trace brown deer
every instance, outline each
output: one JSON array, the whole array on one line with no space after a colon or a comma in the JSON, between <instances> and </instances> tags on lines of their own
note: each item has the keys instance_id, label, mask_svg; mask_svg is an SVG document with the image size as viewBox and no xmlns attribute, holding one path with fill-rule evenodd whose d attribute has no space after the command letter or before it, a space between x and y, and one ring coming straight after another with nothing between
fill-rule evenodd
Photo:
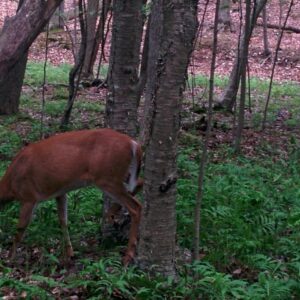
<instances>
[{"instance_id":1,"label":"brown deer","mask_svg":"<svg viewBox=\"0 0 300 300\"><path fill-rule=\"evenodd\" d=\"M0 205L13 200L19 201L21 205L17 232L10 253L11 259L15 257L17 246L20 242L31 219L33 210L38 203L49 198L55 198L57 203L58 215L62 230L66 254L68 258L74 256L67 226L67 204L66 193L72 190L91 185L96 186L106 193L118 203L126 207L131 217L128 247L122 262L127 265L135 254L141 211L141 205L133 196L142 185L142 180L138 179L142 154L141 146L128 136L109 129L95 129L69 132L55 135L49 138L27 146L18 153L8 168L0 183Z\"/></svg>"}]
</instances>

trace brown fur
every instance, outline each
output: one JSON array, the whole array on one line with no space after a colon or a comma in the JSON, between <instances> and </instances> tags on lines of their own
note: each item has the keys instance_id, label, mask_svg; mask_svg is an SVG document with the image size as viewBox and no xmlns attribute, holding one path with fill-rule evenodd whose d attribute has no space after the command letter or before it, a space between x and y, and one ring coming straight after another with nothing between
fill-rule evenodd
<instances>
[{"instance_id":1,"label":"brown fur","mask_svg":"<svg viewBox=\"0 0 300 300\"><path fill-rule=\"evenodd\" d=\"M128 263L134 254L137 237L138 224L140 219L141 205L125 188L124 183L128 175L128 169L132 159L137 159L139 172L142 155L142 151L139 144L136 149L136 158L133 157L132 148L132 139L128 136L109 129L99 129L95 130L88 130L76 131L60 134L30 145L21 150L12 162L0 182L0 204L15 199L21 203L21 208L17 234L13 246L11 256L15 255L17 243L21 241L24 231L30 220L32 210L38 202L55 197L58 203L59 216L62 227L65 232L64 238L68 239L65 203L65 194L71 190L90 185L94 185L111 195L116 200L127 208L133 221L131 226L128 249L123 262ZM65 241L68 248L67 252L70 257L73 253L71 244ZM138 179L136 189L139 189L142 181Z\"/></svg>"}]
</instances>

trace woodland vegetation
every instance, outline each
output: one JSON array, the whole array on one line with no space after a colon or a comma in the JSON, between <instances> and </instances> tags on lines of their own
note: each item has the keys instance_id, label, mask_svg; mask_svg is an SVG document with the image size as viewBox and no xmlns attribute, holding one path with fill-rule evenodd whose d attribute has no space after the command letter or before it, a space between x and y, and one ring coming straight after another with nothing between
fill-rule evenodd
<instances>
[{"instance_id":1,"label":"woodland vegetation","mask_svg":"<svg viewBox=\"0 0 300 300\"><path fill-rule=\"evenodd\" d=\"M5 299L257 299L300 299L300 29L300 2L291 0L247 0L243 1L217 0L126 1L94 0L5 0L0 9L0 170L1 177L17 153L29 144L64 131L109 127L133 137L142 144L144 152L142 172L145 187L137 196L143 206L137 253L132 263L126 269L121 263L128 237L130 218L125 208L117 209L113 226L105 217L112 204L111 199L94 186L68 192L69 230L75 253L73 260L66 260L55 201L44 201L38 205L14 260L9 259L9 251L18 223L20 204L15 201L2 207L0 198L0 298Z\"/></svg>"}]
</instances>

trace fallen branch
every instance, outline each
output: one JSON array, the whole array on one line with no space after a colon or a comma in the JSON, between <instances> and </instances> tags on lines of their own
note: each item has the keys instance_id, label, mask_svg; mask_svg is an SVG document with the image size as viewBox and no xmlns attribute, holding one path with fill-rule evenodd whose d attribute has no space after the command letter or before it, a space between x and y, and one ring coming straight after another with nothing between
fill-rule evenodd
<instances>
[{"instance_id":1,"label":"fallen branch","mask_svg":"<svg viewBox=\"0 0 300 300\"><path fill-rule=\"evenodd\" d=\"M291 32L299 34L300 32L300 28L297 28L293 26L286 26L283 28L279 25L273 24L266 24L267 27L273 29L282 29L285 31L293 31ZM257 26L264 26L263 23L257 23Z\"/></svg>"}]
</instances>

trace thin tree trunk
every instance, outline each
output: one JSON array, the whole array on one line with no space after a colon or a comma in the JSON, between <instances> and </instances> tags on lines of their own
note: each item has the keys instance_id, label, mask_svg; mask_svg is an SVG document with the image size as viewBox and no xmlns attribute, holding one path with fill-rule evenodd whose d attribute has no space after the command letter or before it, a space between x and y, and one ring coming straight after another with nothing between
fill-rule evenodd
<instances>
[{"instance_id":1,"label":"thin tree trunk","mask_svg":"<svg viewBox=\"0 0 300 300\"><path fill-rule=\"evenodd\" d=\"M218 23L224 25L224 29L231 29L231 21L230 8L230 4L231 0L220 0L219 10L218 14L219 16Z\"/></svg>"},{"instance_id":2,"label":"thin tree trunk","mask_svg":"<svg viewBox=\"0 0 300 300\"><path fill-rule=\"evenodd\" d=\"M101 15L101 18L99 22L94 41L93 51L92 51L90 60L90 64L89 66L90 70L93 70L93 67L96 61L100 45L101 45L101 56L99 60L99 63L96 77L99 78L99 73L102 61L102 57L106 58L105 57L105 52L104 54L105 48L106 39L105 32L105 26L106 22L110 23L109 22L108 18L109 12L111 9L111 0L103 0Z\"/></svg>"},{"instance_id":3,"label":"thin tree trunk","mask_svg":"<svg viewBox=\"0 0 300 300\"><path fill-rule=\"evenodd\" d=\"M223 93L221 97L219 105L229 111L232 111L234 104L236 100L236 96L239 88L239 84L241 75L241 63L240 58L243 54L245 50L244 49L244 45L249 45L253 30L256 23L257 19L263 8L266 4L268 0L261 0L255 4L252 12L250 29L250 33L246 44L239 41L240 45L237 50L237 54L234 62L232 71L231 71L228 84ZM244 32L241 37L241 40L244 40Z\"/></svg>"},{"instance_id":4,"label":"thin tree trunk","mask_svg":"<svg viewBox=\"0 0 300 300\"><path fill-rule=\"evenodd\" d=\"M200 260L199 244L200 246L201 213L201 209L203 197L203 187L205 171L205 167L207 162L208 150L208 145L209 143L211 130L213 109L212 108L213 104L214 88L214 79L216 59L217 52L218 38L218 26L217 26L219 18L218 14L219 10L220 0L217 0L216 4L215 13L213 40L212 58L210 71L209 90L209 95L208 104L209 102L208 111L208 117L206 134L199 168L198 185L198 190L196 200L195 210L194 215L194 239L193 256L193 260Z\"/></svg>"},{"instance_id":5,"label":"thin tree trunk","mask_svg":"<svg viewBox=\"0 0 300 300\"><path fill-rule=\"evenodd\" d=\"M88 81L93 79L93 64L91 64L91 60L94 47L95 47L95 43L96 29L97 21L100 9L99 4L99 0L88 0L87 9L86 23L88 24L86 26L87 28L86 32L87 36L86 49L82 70L82 79L84 80L88 80Z\"/></svg>"},{"instance_id":6,"label":"thin tree trunk","mask_svg":"<svg viewBox=\"0 0 300 300\"><path fill-rule=\"evenodd\" d=\"M138 87L138 99L140 100L141 97L144 91L145 85L146 87L147 77L148 60L149 46L149 41L150 21L150 17L152 16L149 16L145 34L143 48L141 64L140 71L140 75Z\"/></svg>"},{"instance_id":7,"label":"thin tree trunk","mask_svg":"<svg viewBox=\"0 0 300 300\"><path fill-rule=\"evenodd\" d=\"M238 124L235 137L234 145L234 149L236 153L240 153L240 146L242 137L242 133L244 125L245 104L246 98L246 76L248 56L248 50L249 44L247 41L249 40L251 21L251 0L246 0L246 5L245 24L245 28L243 44L243 51L241 59L242 64L241 65L241 80L240 103L238 117Z\"/></svg>"},{"instance_id":8,"label":"thin tree trunk","mask_svg":"<svg viewBox=\"0 0 300 300\"><path fill-rule=\"evenodd\" d=\"M59 6L50 20L49 25L50 23L49 28L50 30L59 29L63 29L64 27L64 2L62 2Z\"/></svg>"},{"instance_id":9,"label":"thin tree trunk","mask_svg":"<svg viewBox=\"0 0 300 300\"><path fill-rule=\"evenodd\" d=\"M273 81L274 74L278 56L278 54L285 27L287 23L291 11L294 4L293 0L291 0L286 17L283 25L279 35L276 47L274 58L272 69L269 86L267 98L263 116L262 127L262 131L265 130L267 117L268 108L271 95L271 93Z\"/></svg>"},{"instance_id":10,"label":"thin tree trunk","mask_svg":"<svg viewBox=\"0 0 300 300\"><path fill-rule=\"evenodd\" d=\"M269 48L268 36L267 27L267 22L266 5L263 9L262 14L263 12L263 34L264 46L264 50L263 54L266 58L267 57L271 54L271 52Z\"/></svg>"},{"instance_id":11,"label":"thin tree trunk","mask_svg":"<svg viewBox=\"0 0 300 300\"><path fill-rule=\"evenodd\" d=\"M149 130L150 134L145 154L145 165L144 206L142 220L140 228L140 240L138 248L138 261L141 268L158 272L165 276L175 276L175 250L176 216L175 208L176 196L176 163L177 139L180 123L179 113L181 108L181 102L189 60L197 27L197 1L179 0L168 1L164 0L157 0L152 2L152 9L150 29L148 73L146 92L146 98L153 103L150 110L152 117Z\"/></svg>"},{"instance_id":12,"label":"thin tree trunk","mask_svg":"<svg viewBox=\"0 0 300 300\"><path fill-rule=\"evenodd\" d=\"M61 120L60 129L64 130L69 123L70 118L72 110L77 93L81 75L82 67L84 59L86 48L86 26L85 13L84 0L79 0L79 15L81 34L81 42L80 47L74 67L71 70L69 74L69 93L68 102L65 110Z\"/></svg>"}]
</instances>

